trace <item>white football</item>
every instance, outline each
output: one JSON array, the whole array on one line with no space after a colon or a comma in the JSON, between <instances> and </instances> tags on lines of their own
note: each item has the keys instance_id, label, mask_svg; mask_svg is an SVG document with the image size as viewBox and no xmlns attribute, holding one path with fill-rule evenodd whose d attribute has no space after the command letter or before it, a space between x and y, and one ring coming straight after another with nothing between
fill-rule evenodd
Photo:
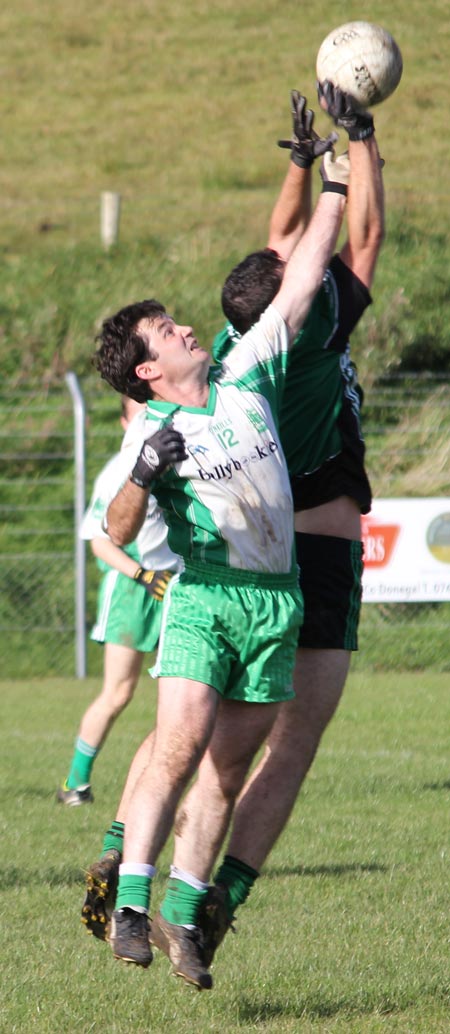
<instances>
[{"instance_id":1,"label":"white football","mask_svg":"<svg viewBox=\"0 0 450 1034\"><path fill-rule=\"evenodd\" d=\"M353 21L344 24L332 31L323 41L318 52L316 63L316 72L319 83L328 80L345 92L351 94L360 108L364 109L383 101L393 93L400 81L403 68L402 56L399 47L389 32L377 25L364 21Z\"/></svg>"}]
</instances>

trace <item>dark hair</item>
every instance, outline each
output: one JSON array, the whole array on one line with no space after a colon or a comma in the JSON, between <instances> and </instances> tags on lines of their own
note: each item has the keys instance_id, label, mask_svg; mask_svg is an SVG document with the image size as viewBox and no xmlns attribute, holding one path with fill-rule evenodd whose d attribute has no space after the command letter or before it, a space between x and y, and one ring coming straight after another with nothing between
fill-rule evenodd
<instances>
[{"instance_id":1,"label":"dark hair","mask_svg":"<svg viewBox=\"0 0 450 1034\"><path fill-rule=\"evenodd\" d=\"M285 263L273 249L266 248L249 255L233 269L226 279L222 289L221 303L224 314L236 330L242 334L247 332L253 324L257 322L262 314L277 294L284 274Z\"/></svg>"},{"instance_id":2,"label":"dark hair","mask_svg":"<svg viewBox=\"0 0 450 1034\"><path fill-rule=\"evenodd\" d=\"M93 356L93 364L102 376L116 391L133 399L138 402L143 402L152 397L152 392L147 382L137 377L135 367L147 359L157 358L149 352L146 340L135 330L141 320L147 319L151 322L166 312L165 307L153 298L129 305L122 309L115 315L104 320L100 333L95 338L96 342L100 342L100 346Z\"/></svg>"}]
</instances>

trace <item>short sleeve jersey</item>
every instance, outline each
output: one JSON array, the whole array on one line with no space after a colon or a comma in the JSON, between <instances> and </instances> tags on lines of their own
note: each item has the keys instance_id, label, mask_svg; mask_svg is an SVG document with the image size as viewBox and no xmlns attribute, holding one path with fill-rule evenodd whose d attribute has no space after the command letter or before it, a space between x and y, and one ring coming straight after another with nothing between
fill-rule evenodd
<instances>
[{"instance_id":1,"label":"short sleeve jersey","mask_svg":"<svg viewBox=\"0 0 450 1034\"><path fill-rule=\"evenodd\" d=\"M275 308L270 306L255 326L238 343L220 367L212 367L209 373L209 399L206 408L194 408L150 400L144 413L138 414L125 437L130 439L140 421L140 444L165 423L170 423L184 436L188 458L155 480L153 489L169 526L169 546L186 561L208 561L217 565L258 573L290 573L293 569L293 531L292 498L287 468L278 433L278 423L285 377L289 339L286 324Z\"/></svg>"},{"instance_id":2,"label":"short sleeve jersey","mask_svg":"<svg viewBox=\"0 0 450 1034\"><path fill-rule=\"evenodd\" d=\"M372 299L366 287L336 255L332 260L302 328L290 353L280 421L280 435L290 475L295 509L300 510L316 506L346 493L357 500L363 513L370 509L371 492L364 466L365 450L360 421L361 390L357 384L355 368L350 358L349 335ZM239 337L229 324L216 338L213 345L213 356L220 361Z\"/></svg>"},{"instance_id":3,"label":"short sleeve jersey","mask_svg":"<svg viewBox=\"0 0 450 1034\"><path fill-rule=\"evenodd\" d=\"M95 481L91 498L80 528L80 537L89 541L97 536L108 538L101 525L109 504L129 476L130 464L134 465L136 455L135 450L122 450L110 459L98 476ZM144 567L155 570L174 570L179 562L168 546L168 530L161 510L154 496L150 495L145 521L135 541L123 549ZM101 570L107 571L110 567L99 559L98 564Z\"/></svg>"}]
</instances>

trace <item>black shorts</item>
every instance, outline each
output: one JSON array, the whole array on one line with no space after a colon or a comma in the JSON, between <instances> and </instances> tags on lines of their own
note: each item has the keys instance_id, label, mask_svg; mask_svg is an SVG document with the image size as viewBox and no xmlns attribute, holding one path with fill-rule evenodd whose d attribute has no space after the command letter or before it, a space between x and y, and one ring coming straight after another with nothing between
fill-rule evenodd
<instances>
[{"instance_id":1,"label":"black shorts","mask_svg":"<svg viewBox=\"0 0 450 1034\"><path fill-rule=\"evenodd\" d=\"M324 535L295 532L297 561L300 568L300 585L304 599L304 620L299 637L299 646L317 649L340 649L354 651L358 649L357 635L362 595L363 548L362 541Z\"/></svg>"}]
</instances>

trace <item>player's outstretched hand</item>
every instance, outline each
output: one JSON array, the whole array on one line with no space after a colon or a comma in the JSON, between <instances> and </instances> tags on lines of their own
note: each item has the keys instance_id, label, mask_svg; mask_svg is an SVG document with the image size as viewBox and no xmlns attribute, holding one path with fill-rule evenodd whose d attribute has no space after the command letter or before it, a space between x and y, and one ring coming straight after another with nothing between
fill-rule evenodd
<instances>
[{"instance_id":1,"label":"player's outstretched hand","mask_svg":"<svg viewBox=\"0 0 450 1034\"><path fill-rule=\"evenodd\" d=\"M328 152L323 156L320 168L320 173L323 183L322 191L333 191L347 195L347 190L350 174L350 163L347 151L335 158L334 152Z\"/></svg>"},{"instance_id":2,"label":"player's outstretched hand","mask_svg":"<svg viewBox=\"0 0 450 1034\"><path fill-rule=\"evenodd\" d=\"M292 90L291 95L291 105L293 132L291 139L278 141L278 147L291 148L291 160L298 166L302 168L310 168L316 158L331 150L335 142L338 138L338 134L334 132L330 133L327 138L320 138L313 128L314 112L306 107L306 97L300 94L298 90Z\"/></svg>"},{"instance_id":3,"label":"player's outstretched hand","mask_svg":"<svg viewBox=\"0 0 450 1034\"><path fill-rule=\"evenodd\" d=\"M166 570L155 571L146 569L140 567L134 576L134 580L143 585L147 592L155 599L161 602L164 596L173 573L173 572Z\"/></svg>"},{"instance_id":4,"label":"player's outstretched hand","mask_svg":"<svg viewBox=\"0 0 450 1034\"><path fill-rule=\"evenodd\" d=\"M142 488L149 488L152 481L163 473L170 466L188 458L183 436L170 425L166 425L145 441L142 447L135 465L130 476L131 481Z\"/></svg>"},{"instance_id":5,"label":"player's outstretched hand","mask_svg":"<svg viewBox=\"0 0 450 1034\"><path fill-rule=\"evenodd\" d=\"M318 99L321 106L329 115L337 126L343 128L348 134L349 140L354 141L364 140L373 135L374 131L374 124L372 115L367 111L359 109L352 95L346 93L329 81L325 81L317 84Z\"/></svg>"}]
</instances>

